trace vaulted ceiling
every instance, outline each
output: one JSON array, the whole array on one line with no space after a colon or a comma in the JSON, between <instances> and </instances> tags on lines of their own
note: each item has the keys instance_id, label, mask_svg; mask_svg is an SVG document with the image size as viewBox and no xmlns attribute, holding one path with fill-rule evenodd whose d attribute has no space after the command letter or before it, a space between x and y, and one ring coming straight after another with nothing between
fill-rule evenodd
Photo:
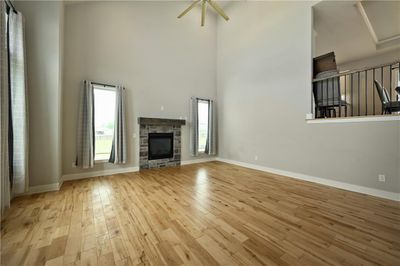
<instances>
[{"instance_id":1,"label":"vaulted ceiling","mask_svg":"<svg viewBox=\"0 0 400 266\"><path fill-rule=\"evenodd\" d=\"M367 57L374 56L393 50L400 49L400 1L382 1L372 0L356 1L322 1L314 6L314 22L315 44L314 55L317 56L329 52L334 51L336 55L337 64L345 63L356 60L363 59Z\"/></svg>"}]
</instances>

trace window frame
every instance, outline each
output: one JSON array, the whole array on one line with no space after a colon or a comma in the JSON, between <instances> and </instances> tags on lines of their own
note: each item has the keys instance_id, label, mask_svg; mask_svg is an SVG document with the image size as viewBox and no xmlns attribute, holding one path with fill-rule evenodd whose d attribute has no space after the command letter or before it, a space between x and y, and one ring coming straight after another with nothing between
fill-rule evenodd
<instances>
[{"instance_id":1,"label":"window frame","mask_svg":"<svg viewBox=\"0 0 400 266\"><path fill-rule=\"evenodd\" d=\"M93 98L94 104L93 102L94 110L94 116L96 112L95 109L95 98L94 93L95 95L95 90L99 90L110 91L114 92L116 96L116 88L112 86L109 86L97 84L93 83ZM95 142L95 147L94 160L95 164L109 163L109 159L96 159L96 140ZM94 121L94 128L96 128L96 121ZM114 124L115 122L115 117L114 119ZM110 153L111 155L111 151L110 149ZM93 137L96 138L96 136ZM114 125L115 127L115 124Z\"/></svg>"},{"instance_id":2,"label":"window frame","mask_svg":"<svg viewBox=\"0 0 400 266\"><path fill-rule=\"evenodd\" d=\"M199 104L202 103L206 103L207 105L207 137L208 139L209 131L209 120L210 102L211 101L210 99L206 99L198 98L197 101L197 122L198 136L197 142L200 143L200 133L199 128L200 130L199 108ZM200 145L198 145L197 149L197 153L201 155L205 155L206 154L206 150L204 147L204 150L200 150Z\"/></svg>"}]
</instances>

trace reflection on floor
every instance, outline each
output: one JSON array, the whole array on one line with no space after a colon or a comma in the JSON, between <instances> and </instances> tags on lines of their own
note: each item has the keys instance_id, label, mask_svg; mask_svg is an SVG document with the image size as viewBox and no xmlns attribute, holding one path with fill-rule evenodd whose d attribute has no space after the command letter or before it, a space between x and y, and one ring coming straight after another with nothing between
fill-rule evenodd
<instances>
[{"instance_id":1,"label":"reflection on floor","mask_svg":"<svg viewBox=\"0 0 400 266\"><path fill-rule=\"evenodd\" d=\"M298 265L345 264L367 264L400 265L400 208L399 203L248 169L219 162L212 162L172 168L93 178L65 183L60 191L29 196L15 199L5 219L1 233L2 265L97 265L135 265L139 264L164 265L200 264L207 265L255 265L294 264Z\"/></svg>"}]
</instances>

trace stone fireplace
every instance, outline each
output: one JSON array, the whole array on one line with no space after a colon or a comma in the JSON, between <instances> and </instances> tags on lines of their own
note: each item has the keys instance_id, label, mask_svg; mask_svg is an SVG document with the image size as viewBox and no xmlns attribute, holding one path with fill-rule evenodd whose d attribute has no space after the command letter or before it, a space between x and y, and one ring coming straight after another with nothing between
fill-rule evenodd
<instances>
[{"instance_id":1,"label":"stone fireplace","mask_svg":"<svg viewBox=\"0 0 400 266\"><path fill-rule=\"evenodd\" d=\"M139 164L141 169L158 168L172 166L179 166L181 163L181 126L185 124L185 120L175 119L147 118L143 117L139 117L138 122L140 126L140 160Z\"/></svg>"}]
</instances>

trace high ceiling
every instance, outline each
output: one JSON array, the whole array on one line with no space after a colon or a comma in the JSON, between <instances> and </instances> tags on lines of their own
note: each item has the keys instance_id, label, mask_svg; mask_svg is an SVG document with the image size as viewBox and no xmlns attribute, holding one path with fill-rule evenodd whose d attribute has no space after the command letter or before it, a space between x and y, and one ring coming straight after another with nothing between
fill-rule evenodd
<instances>
[{"instance_id":1,"label":"high ceiling","mask_svg":"<svg viewBox=\"0 0 400 266\"><path fill-rule=\"evenodd\" d=\"M362 4L374 30L379 40L383 40L394 37L400 35L400 1L363 1Z\"/></svg>"},{"instance_id":2,"label":"high ceiling","mask_svg":"<svg viewBox=\"0 0 400 266\"><path fill-rule=\"evenodd\" d=\"M337 64L345 63L381 54L391 50L400 49L400 1L374 1L323 1L314 6L314 23L315 43L314 55L316 56L334 51L336 55Z\"/></svg>"}]
</instances>

